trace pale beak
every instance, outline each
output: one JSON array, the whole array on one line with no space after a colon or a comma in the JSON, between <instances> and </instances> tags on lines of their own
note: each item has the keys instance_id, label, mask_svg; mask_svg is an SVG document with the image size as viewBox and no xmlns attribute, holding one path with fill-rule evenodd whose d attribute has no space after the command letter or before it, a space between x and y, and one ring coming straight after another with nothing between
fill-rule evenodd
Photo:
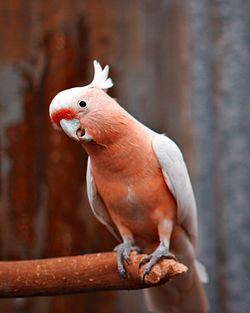
<instances>
[{"instance_id":1,"label":"pale beak","mask_svg":"<svg viewBox=\"0 0 250 313\"><path fill-rule=\"evenodd\" d=\"M71 138L77 141L79 141L79 139L77 135L77 132L80 128L80 123L78 119L69 119L71 120L65 119L61 119L60 124L65 133Z\"/></svg>"}]
</instances>

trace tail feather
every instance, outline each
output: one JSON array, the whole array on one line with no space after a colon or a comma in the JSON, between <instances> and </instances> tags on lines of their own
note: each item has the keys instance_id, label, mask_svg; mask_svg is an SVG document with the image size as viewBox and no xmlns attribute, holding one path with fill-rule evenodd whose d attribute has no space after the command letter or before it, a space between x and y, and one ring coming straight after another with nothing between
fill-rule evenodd
<instances>
[{"instance_id":1,"label":"tail feather","mask_svg":"<svg viewBox=\"0 0 250 313\"><path fill-rule=\"evenodd\" d=\"M196 272L194 270L192 274L194 276L192 284L191 289L185 289L185 278L181 277L169 282L164 285L144 290L144 294L147 306L150 312L155 313L203 313L207 312L208 306L206 296L202 285ZM183 291L176 285L175 280L179 280L177 284L182 284Z\"/></svg>"},{"instance_id":2,"label":"tail feather","mask_svg":"<svg viewBox=\"0 0 250 313\"><path fill-rule=\"evenodd\" d=\"M205 266L196 259L195 262L195 267L199 278L201 282L205 284L209 281L207 272Z\"/></svg>"},{"instance_id":3,"label":"tail feather","mask_svg":"<svg viewBox=\"0 0 250 313\"><path fill-rule=\"evenodd\" d=\"M193 247L184 230L179 226L177 226L174 231L171 237L171 250L177 257L177 259L188 267L188 272L185 273L161 286L147 289L144 292L146 303L150 312L157 313L205 313L208 309L208 304L204 289L200 279L202 277L204 281L206 271L205 271L203 266L195 260Z\"/></svg>"}]
</instances>

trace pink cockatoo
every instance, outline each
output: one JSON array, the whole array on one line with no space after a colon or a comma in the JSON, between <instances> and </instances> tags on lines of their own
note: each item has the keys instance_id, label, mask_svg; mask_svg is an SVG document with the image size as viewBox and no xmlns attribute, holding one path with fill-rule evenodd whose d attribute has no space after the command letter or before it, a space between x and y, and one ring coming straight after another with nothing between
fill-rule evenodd
<instances>
[{"instance_id":1,"label":"pink cockatoo","mask_svg":"<svg viewBox=\"0 0 250 313\"><path fill-rule=\"evenodd\" d=\"M87 191L90 204L95 216L122 242L116 247L118 270L122 277L126 276L124 261L128 261L130 252L138 247L147 255L142 262L144 266L144 272L146 276L161 257L175 257L189 268L188 272L162 286L151 288L145 291L146 301L150 311L157 313L203 313L207 311L207 301L201 281L206 281L206 274L204 268L195 258L195 250L197 238L197 216L195 200L187 169L181 153L176 144L166 136L157 133L140 123L126 111L113 99L105 91L113 85L112 80L108 77L109 67L102 68L98 62L94 60L94 77L92 82L87 86L68 89L57 94L50 104L50 116L53 123L62 128L68 136L81 144L89 155L87 170Z\"/></svg>"}]
</instances>

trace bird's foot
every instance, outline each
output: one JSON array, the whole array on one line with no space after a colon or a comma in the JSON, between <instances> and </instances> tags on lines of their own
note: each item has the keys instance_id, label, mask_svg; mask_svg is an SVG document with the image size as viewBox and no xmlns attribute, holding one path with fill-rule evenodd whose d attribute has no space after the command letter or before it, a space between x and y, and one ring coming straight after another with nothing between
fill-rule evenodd
<instances>
[{"instance_id":1,"label":"bird's foot","mask_svg":"<svg viewBox=\"0 0 250 313\"><path fill-rule=\"evenodd\" d=\"M139 267L145 265L144 270L143 277L143 281L145 277L145 276L149 274L152 268L160 259L165 258L177 260L174 254L170 253L168 248L165 246L163 242L161 242L159 246L157 248L153 253L146 256L142 258L141 263L140 261Z\"/></svg>"},{"instance_id":2,"label":"bird's foot","mask_svg":"<svg viewBox=\"0 0 250 313\"><path fill-rule=\"evenodd\" d=\"M130 252L134 251L139 252L140 252L140 248L139 247L134 245L130 242L123 242L115 247L114 250L115 251L117 252L117 261L118 271L123 278L127 277L126 276L126 270L123 263L124 263L124 260L128 265L130 261Z\"/></svg>"}]
</instances>

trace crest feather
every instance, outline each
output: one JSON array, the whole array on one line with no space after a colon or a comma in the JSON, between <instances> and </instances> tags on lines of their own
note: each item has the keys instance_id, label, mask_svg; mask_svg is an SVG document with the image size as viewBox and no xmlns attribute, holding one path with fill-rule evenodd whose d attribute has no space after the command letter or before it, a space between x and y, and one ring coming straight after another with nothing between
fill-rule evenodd
<instances>
[{"instance_id":1,"label":"crest feather","mask_svg":"<svg viewBox=\"0 0 250 313\"><path fill-rule=\"evenodd\" d=\"M112 87L113 86L113 82L111 78L108 77L109 71L109 67L107 64L103 69L98 61L94 60L93 64L94 66L94 77L92 81L89 85L89 86L96 87L102 89L107 89Z\"/></svg>"}]
</instances>

